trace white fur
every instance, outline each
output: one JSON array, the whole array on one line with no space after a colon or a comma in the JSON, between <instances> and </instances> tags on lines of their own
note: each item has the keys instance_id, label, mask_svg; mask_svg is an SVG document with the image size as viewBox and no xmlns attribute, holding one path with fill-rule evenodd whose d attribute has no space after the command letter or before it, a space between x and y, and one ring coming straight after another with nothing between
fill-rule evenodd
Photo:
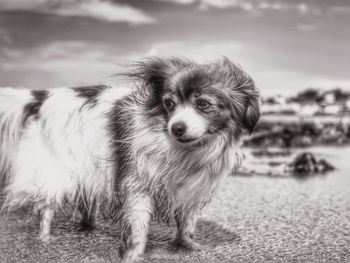
<instances>
[{"instance_id":1,"label":"white fur","mask_svg":"<svg viewBox=\"0 0 350 263\"><path fill-rule=\"evenodd\" d=\"M20 128L22 124L23 108L28 102L31 98L30 92L27 90L14 89L6 87L0 89L0 126L8 136L4 138L0 138L0 171L6 172L10 172L10 165L16 154L21 133L21 129Z\"/></svg>"},{"instance_id":2,"label":"white fur","mask_svg":"<svg viewBox=\"0 0 350 263\"><path fill-rule=\"evenodd\" d=\"M143 177L142 182L146 181L150 185L154 195L160 195L157 192L165 189L169 204L169 209L173 211L180 208L184 210L198 209L208 202L221 179L231 173L233 169L239 166L242 155L239 142L228 143L228 139L222 136L212 141L208 141L204 147L194 147L187 150L177 144L166 134L162 131L151 132L146 128L147 122L143 119L142 115L136 107L134 110L134 129L136 134L131 134L133 154L132 160L135 160L135 167L139 175ZM196 135L200 135L205 128L204 120L189 107L184 109L180 110L178 116L175 112L175 119L169 121L168 127L174 122L178 120L186 121L190 127L191 132L195 130L194 123L201 127L196 131ZM191 115L194 119L194 122L190 122Z\"/></svg>"},{"instance_id":3,"label":"white fur","mask_svg":"<svg viewBox=\"0 0 350 263\"><path fill-rule=\"evenodd\" d=\"M113 103L127 94L126 90L110 89L101 97L94 110L84 109L85 98L78 98L71 89L65 88L50 90L49 96L41 108L41 114L39 120L31 120L23 131L19 130L23 106L32 100L28 90L0 89L0 123L9 122L5 126L7 130L1 139L1 168L8 167L11 163L11 172L8 176L8 184L5 190L8 194L6 206L12 207L21 206L25 201L43 202L60 206L64 198L72 199L79 195L84 195L89 199L105 197L112 194L112 190L114 178L111 163L109 159L111 142L107 128L108 118L105 113L112 107ZM21 136L17 135L21 132Z\"/></svg>"},{"instance_id":4,"label":"white fur","mask_svg":"<svg viewBox=\"0 0 350 263\"><path fill-rule=\"evenodd\" d=\"M205 120L201 115L196 112L194 108L190 105L186 105L182 106L181 105L176 108L176 109L168 124L168 133L172 135L171 129L172 125L178 122L184 122L187 128L186 130L185 137L193 139L197 139L201 137L206 132L207 128L207 124Z\"/></svg>"}]
</instances>

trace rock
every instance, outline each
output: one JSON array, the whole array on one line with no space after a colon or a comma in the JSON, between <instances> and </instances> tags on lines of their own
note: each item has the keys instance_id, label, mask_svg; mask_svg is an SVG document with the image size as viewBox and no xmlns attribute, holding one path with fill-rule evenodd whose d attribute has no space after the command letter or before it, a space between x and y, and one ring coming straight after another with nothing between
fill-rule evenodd
<instances>
[{"instance_id":1,"label":"rock","mask_svg":"<svg viewBox=\"0 0 350 263\"><path fill-rule=\"evenodd\" d=\"M292 154L288 151L271 151L266 149L259 151L254 151L250 153L246 153L246 158L243 162L241 167L235 172L233 174L248 176L257 175L261 175L273 177L280 177L297 176L299 177L317 174L323 174L335 170L334 166L324 159L317 159L314 154L307 152L300 153L290 161L285 160L286 156L289 160L288 154ZM265 160L267 156L268 160Z\"/></svg>"},{"instance_id":2,"label":"rock","mask_svg":"<svg viewBox=\"0 0 350 263\"><path fill-rule=\"evenodd\" d=\"M334 170L334 167L324 159L317 160L315 156L311 153L307 152L303 152L299 154L298 154L292 162L286 166L286 172L291 173L297 175L304 175L318 173L323 173Z\"/></svg>"}]
</instances>

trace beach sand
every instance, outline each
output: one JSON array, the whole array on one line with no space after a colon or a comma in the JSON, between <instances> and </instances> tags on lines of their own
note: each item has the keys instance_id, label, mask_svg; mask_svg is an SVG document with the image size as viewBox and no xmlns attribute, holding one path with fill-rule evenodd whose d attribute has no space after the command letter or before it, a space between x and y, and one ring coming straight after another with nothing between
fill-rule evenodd
<instances>
[{"instance_id":1,"label":"beach sand","mask_svg":"<svg viewBox=\"0 0 350 263\"><path fill-rule=\"evenodd\" d=\"M350 262L350 148L328 147L306 149L319 157L326 158L336 167L336 171L327 174L300 178L290 177L274 177L258 175L244 176L231 176L222 183L211 203L204 210L197 225L196 240L204 247L199 253L176 249L171 242L176 232L174 226L169 226L154 224L150 233L144 262L201 262L205 263L240 262ZM78 230L78 223L70 221L64 216L60 216L53 225L53 240L46 244L41 243L36 237L38 223L33 217L29 220L25 215L13 214L0 216L0 262L62 262L66 263L89 262L119 262L118 252L120 230L119 226L102 223L92 232L82 232Z\"/></svg>"}]
</instances>

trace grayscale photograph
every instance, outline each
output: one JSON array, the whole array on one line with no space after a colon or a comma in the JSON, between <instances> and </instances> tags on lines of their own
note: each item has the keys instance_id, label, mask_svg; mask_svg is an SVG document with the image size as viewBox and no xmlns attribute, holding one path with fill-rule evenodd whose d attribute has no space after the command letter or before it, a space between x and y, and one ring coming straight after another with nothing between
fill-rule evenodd
<instances>
[{"instance_id":1,"label":"grayscale photograph","mask_svg":"<svg viewBox=\"0 0 350 263\"><path fill-rule=\"evenodd\" d=\"M350 263L350 0L0 0L0 263L266 263Z\"/></svg>"}]
</instances>

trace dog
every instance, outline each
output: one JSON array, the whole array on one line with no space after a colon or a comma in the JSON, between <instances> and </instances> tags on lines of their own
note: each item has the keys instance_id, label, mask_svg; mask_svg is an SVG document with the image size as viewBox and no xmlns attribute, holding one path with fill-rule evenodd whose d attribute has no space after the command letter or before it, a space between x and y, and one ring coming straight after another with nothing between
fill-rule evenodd
<instances>
[{"instance_id":1,"label":"dog","mask_svg":"<svg viewBox=\"0 0 350 263\"><path fill-rule=\"evenodd\" d=\"M193 237L197 218L201 210L210 200L220 181L238 167L242 158L240 139L245 130L251 134L259 118L259 92L250 76L243 69L225 57L215 62L201 64L182 58L148 58L133 64L131 69L122 75L133 83L132 88L121 88L102 85L98 86L36 90L0 88L0 162L1 178L5 197L3 209L9 212L24 206L32 205L40 220L39 236L43 240L49 240L54 213L70 204L82 213L82 226L94 227L97 210L113 211L113 218L122 222L123 262L139 262L143 256L150 222L155 216L165 221L175 220L177 227L176 244L192 249L199 249L200 245L195 242Z\"/></svg>"}]
</instances>

